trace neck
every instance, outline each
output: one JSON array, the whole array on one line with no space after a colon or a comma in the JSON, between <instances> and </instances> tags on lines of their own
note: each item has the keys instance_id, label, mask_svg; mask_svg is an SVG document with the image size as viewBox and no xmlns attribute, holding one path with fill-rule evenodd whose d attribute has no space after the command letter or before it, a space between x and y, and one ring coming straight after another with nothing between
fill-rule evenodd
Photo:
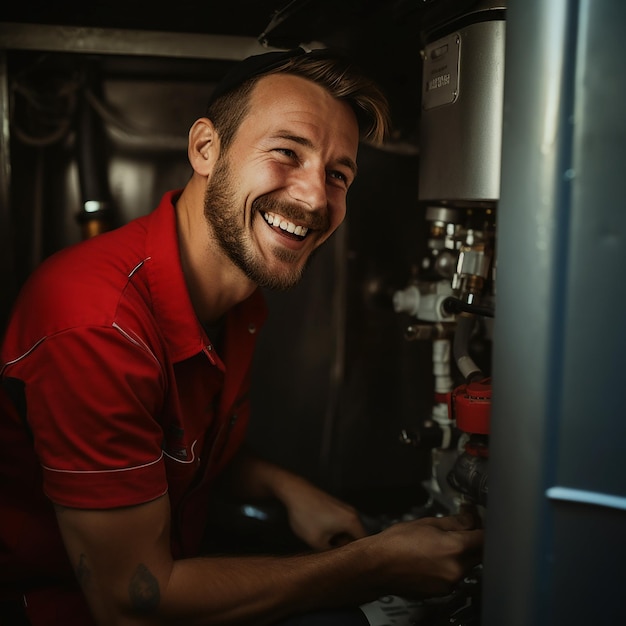
<instances>
[{"instance_id":1,"label":"neck","mask_svg":"<svg viewBox=\"0 0 626 626\"><path fill-rule=\"evenodd\" d=\"M191 301L197 316L201 323L210 324L222 317L232 307L246 299L254 292L256 286L223 252L217 243L213 241L203 212L203 189L199 181L192 179L182 193L176 204L178 235L182 267Z\"/></svg>"}]
</instances>

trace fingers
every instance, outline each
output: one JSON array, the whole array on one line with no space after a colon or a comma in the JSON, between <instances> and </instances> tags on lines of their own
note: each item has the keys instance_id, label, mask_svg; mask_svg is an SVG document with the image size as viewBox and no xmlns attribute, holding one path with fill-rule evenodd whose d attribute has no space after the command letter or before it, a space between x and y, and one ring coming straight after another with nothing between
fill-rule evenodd
<instances>
[{"instance_id":1,"label":"fingers","mask_svg":"<svg viewBox=\"0 0 626 626\"><path fill-rule=\"evenodd\" d=\"M482 562L484 542L484 531L477 522L481 520L470 511L441 518L423 518L419 521L445 532L449 539L453 540L453 551L460 566L466 571Z\"/></svg>"},{"instance_id":2,"label":"fingers","mask_svg":"<svg viewBox=\"0 0 626 626\"><path fill-rule=\"evenodd\" d=\"M479 559L481 558L484 545L484 531L481 529L474 529L476 530L454 531L458 535L462 542L464 553L468 555L471 558L475 557Z\"/></svg>"},{"instance_id":3,"label":"fingers","mask_svg":"<svg viewBox=\"0 0 626 626\"><path fill-rule=\"evenodd\" d=\"M313 549L321 551L339 547L365 537L368 535L356 511L346 505L338 507L331 507L315 516L308 515L304 518L291 519L293 532Z\"/></svg>"},{"instance_id":4,"label":"fingers","mask_svg":"<svg viewBox=\"0 0 626 626\"><path fill-rule=\"evenodd\" d=\"M468 508L461 511L460 513L443 517L429 518L422 518L421 522L429 524L443 530L451 531L458 530L473 530L481 527L480 518L476 512L472 509Z\"/></svg>"},{"instance_id":5,"label":"fingers","mask_svg":"<svg viewBox=\"0 0 626 626\"><path fill-rule=\"evenodd\" d=\"M463 567L466 571L474 567L482 562L484 541L484 531L480 529L475 530L463 531L457 531L458 535L462 535L461 539L463 544L463 551L460 560Z\"/></svg>"},{"instance_id":6,"label":"fingers","mask_svg":"<svg viewBox=\"0 0 626 626\"><path fill-rule=\"evenodd\" d=\"M369 534L361 520L360 516L354 510L352 523L351 523L349 528L347 528L347 532L352 538L352 540L359 539L365 537Z\"/></svg>"},{"instance_id":7,"label":"fingers","mask_svg":"<svg viewBox=\"0 0 626 626\"><path fill-rule=\"evenodd\" d=\"M356 538L348 533L342 532L336 534L330 538L328 543L331 548L336 548L347 544L355 540Z\"/></svg>"},{"instance_id":8,"label":"fingers","mask_svg":"<svg viewBox=\"0 0 626 626\"><path fill-rule=\"evenodd\" d=\"M368 535L363 525L355 512L350 518L346 519L344 527L339 530L330 536L328 540L328 548L336 548L347 544L351 542L364 537Z\"/></svg>"},{"instance_id":9,"label":"fingers","mask_svg":"<svg viewBox=\"0 0 626 626\"><path fill-rule=\"evenodd\" d=\"M483 528L483 519L477 507L473 505L469 504L465 504L460 506L460 514L468 516L472 519L476 528Z\"/></svg>"},{"instance_id":10,"label":"fingers","mask_svg":"<svg viewBox=\"0 0 626 626\"><path fill-rule=\"evenodd\" d=\"M418 520L420 523L429 525L445 531L470 530L474 528L472 520L469 519L465 516L451 515L451 516L432 518L423 518Z\"/></svg>"}]
</instances>

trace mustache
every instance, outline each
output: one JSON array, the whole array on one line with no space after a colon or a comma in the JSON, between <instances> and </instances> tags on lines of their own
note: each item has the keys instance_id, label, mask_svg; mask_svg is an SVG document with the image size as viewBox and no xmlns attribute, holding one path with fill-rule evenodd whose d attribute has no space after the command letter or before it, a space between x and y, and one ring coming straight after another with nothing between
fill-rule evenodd
<instances>
[{"instance_id":1,"label":"mustache","mask_svg":"<svg viewBox=\"0 0 626 626\"><path fill-rule=\"evenodd\" d=\"M254 212L263 212L276 213L295 223L306 227L313 230L325 232L330 228L330 220L327 212L322 213L318 210L313 211L302 208L299 204L275 198L270 195L264 195L255 199L252 203L251 207Z\"/></svg>"}]
</instances>

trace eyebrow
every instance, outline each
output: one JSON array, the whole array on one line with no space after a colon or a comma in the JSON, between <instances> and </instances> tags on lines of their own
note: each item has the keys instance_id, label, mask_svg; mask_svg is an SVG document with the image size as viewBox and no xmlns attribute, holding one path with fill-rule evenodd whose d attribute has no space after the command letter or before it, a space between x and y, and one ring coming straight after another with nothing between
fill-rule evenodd
<instances>
[{"instance_id":1,"label":"eyebrow","mask_svg":"<svg viewBox=\"0 0 626 626\"><path fill-rule=\"evenodd\" d=\"M313 149L316 146L307 138L292 134L286 131L280 131L273 137L289 140L305 147ZM356 177L358 168L356 163L350 157L341 157L336 161L340 164L343 165L352 171L353 176Z\"/></svg>"}]
</instances>

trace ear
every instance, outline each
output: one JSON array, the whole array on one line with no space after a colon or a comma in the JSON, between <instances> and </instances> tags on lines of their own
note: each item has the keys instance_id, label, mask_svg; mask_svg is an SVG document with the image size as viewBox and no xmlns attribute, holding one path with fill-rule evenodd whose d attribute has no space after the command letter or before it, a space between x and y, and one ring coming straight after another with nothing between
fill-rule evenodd
<instances>
[{"instance_id":1,"label":"ear","mask_svg":"<svg viewBox=\"0 0 626 626\"><path fill-rule=\"evenodd\" d=\"M188 155L189 160L192 167L195 172L203 176L209 176L219 155L220 148L219 139L212 122L208 118L204 117L197 120L192 126L189 132Z\"/></svg>"}]
</instances>

